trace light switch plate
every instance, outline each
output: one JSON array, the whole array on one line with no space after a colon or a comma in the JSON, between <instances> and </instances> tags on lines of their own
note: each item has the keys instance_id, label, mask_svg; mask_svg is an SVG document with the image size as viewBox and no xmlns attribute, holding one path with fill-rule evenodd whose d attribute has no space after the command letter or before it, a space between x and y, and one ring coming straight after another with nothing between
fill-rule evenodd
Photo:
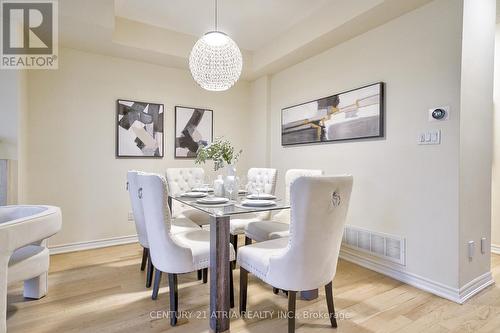
<instances>
[{"instance_id":1,"label":"light switch plate","mask_svg":"<svg viewBox=\"0 0 500 333\"><path fill-rule=\"evenodd\" d=\"M430 130L424 131L420 133L417 139L418 144L421 145L436 145L441 143L441 131L438 129L434 130Z\"/></svg>"}]
</instances>

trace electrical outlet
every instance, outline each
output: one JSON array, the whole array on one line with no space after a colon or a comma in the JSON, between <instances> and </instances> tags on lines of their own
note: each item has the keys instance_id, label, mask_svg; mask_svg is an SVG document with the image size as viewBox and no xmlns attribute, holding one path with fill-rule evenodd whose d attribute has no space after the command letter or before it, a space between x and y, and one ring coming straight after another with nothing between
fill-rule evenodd
<instances>
[{"instance_id":1,"label":"electrical outlet","mask_svg":"<svg viewBox=\"0 0 500 333\"><path fill-rule=\"evenodd\" d=\"M487 242L485 237L484 237L482 238L481 239L481 253L484 254L487 252Z\"/></svg>"},{"instance_id":2,"label":"electrical outlet","mask_svg":"<svg viewBox=\"0 0 500 333\"><path fill-rule=\"evenodd\" d=\"M134 221L134 219L133 212L129 212L128 215L128 221Z\"/></svg>"},{"instance_id":3,"label":"electrical outlet","mask_svg":"<svg viewBox=\"0 0 500 333\"><path fill-rule=\"evenodd\" d=\"M469 261L472 261L474 254L475 246L475 242L471 240L471 241L468 242L468 253Z\"/></svg>"}]
</instances>

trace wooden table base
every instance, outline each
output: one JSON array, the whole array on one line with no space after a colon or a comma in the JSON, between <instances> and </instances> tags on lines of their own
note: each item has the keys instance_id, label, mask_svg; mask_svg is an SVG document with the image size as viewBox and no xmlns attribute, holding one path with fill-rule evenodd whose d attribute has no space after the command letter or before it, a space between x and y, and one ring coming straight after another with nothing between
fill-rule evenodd
<instances>
[{"instance_id":1,"label":"wooden table base","mask_svg":"<svg viewBox=\"0 0 500 333\"><path fill-rule=\"evenodd\" d=\"M230 217L226 216L219 216L210 218L210 328L211 332L217 333L229 331L230 321L230 296L229 292L230 272L230 254L229 250L230 238Z\"/></svg>"}]
</instances>

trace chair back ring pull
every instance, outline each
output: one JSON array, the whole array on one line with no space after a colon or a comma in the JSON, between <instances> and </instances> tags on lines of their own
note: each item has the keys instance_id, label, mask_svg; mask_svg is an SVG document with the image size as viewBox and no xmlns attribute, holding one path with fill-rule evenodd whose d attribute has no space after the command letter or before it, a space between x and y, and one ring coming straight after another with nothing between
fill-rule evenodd
<instances>
[{"instance_id":1,"label":"chair back ring pull","mask_svg":"<svg viewBox=\"0 0 500 333\"><path fill-rule=\"evenodd\" d=\"M142 187L138 189L138 195L139 199L142 199L143 195L142 191L143 191Z\"/></svg>"},{"instance_id":2,"label":"chair back ring pull","mask_svg":"<svg viewBox=\"0 0 500 333\"><path fill-rule=\"evenodd\" d=\"M340 205L341 203L341 198L339 194L336 191L332 193L332 203L334 207L336 207Z\"/></svg>"}]
</instances>

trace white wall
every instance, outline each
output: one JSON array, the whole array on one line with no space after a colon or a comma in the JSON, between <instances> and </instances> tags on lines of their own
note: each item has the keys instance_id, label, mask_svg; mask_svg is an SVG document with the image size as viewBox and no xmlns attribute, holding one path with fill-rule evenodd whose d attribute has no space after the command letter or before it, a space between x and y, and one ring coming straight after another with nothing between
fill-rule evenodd
<instances>
[{"instance_id":1,"label":"white wall","mask_svg":"<svg viewBox=\"0 0 500 333\"><path fill-rule=\"evenodd\" d=\"M495 42L494 71L494 106L493 129L493 151L492 174L492 225L491 238L492 246L498 251L500 251L500 24L496 24Z\"/></svg>"},{"instance_id":2,"label":"white wall","mask_svg":"<svg viewBox=\"0 0 500 333\"><path fill-rule=\"evenodd\" d=\"M270 90L271 116L270 147L271 165L279 168L282 177L288 168L321 168L327 173L352 173L355 180L348 223L368 229L402 236L407 238L407 265L402 270L414 277L430 281L437 288L444 286L457 290L480 276L484 276L485 285L491 282L489 250L483 254L480 250L481 237L490 238L490 201L491 179L493 45L495 0L470 1L437 0L373 30L272 76ZM291 147L281 147L280 114L282 108L378 81L386 82L386 134L384 139ZM441 129L443 142L437 146L419 146L416 139L419 132L428 129ZM431 124L427 119L427 109L448 104L451 108L450 120ZM467 243L470 239L476 243L476 250L472 261L468 258ZM456 299L467 296L460 290ZM281 180L279 192L285 189Z\"/></svg>"},{"instance_id":3,"label":"white wall","mask_svg":"<svg viewBox=\"0 0 500 333\"><path fill-rule=\"evenodd\" d=\"M246 123L250 134L248 139L252 142L248 148L252 166L261 167L265 167L269 166L270 160L270 143L269 138L271 129L270 124L270 114L269 110L270 106L270 79L268 76L264 76L250 83L250 98L248 118Z\"/></svg>"},{"instance_id":4,"label":"white wall","mask_svg":"<svg viewBox=\"0 0 500 333\"><path fill-rule=\"evenodd\" d=\"M21 189L22 181L19 177L18 168L23 166L21 160L24 155L24 128L27 109L27 76L25 71L11 70L0 70L0 99L1 103L0 108L0 159L4 159L9 160L8 167L7 184L0 184L0 188L7 188L7 204L14 204L18 202L23 193Z\"/></svg>"},{"instance_id":5,"label":"white wall","mask_svg":"<svg viewBox=\"0 0 500 333\"><path fill-rule=\"evenodd\" d=\"M128 195L125 190L126 174L127 169L137 169L163 173L167 167L194 166L193 160L174 160L174 105L181 105L206 107L214 110L214 136L224 135L237 146L246 150L249 141L244 121L248 106L249 88L247 83L241 82L227 92L219 93L208 92L198 87L187 71L67 49L61 49L59 70L49 71L30 71L29 76L28 155L26 175L28 183L26 202L53 204L61 207L63 214L63 230L51 239L51 245L55 245L130 235L135 233L133 222L126 222L129 209ZM118 98L134 99L165 104L165 157L161 159L115 159L115 132L116 102ZM238 166L239 170L246 170L249 158L244 153Z\"/></svg>"},{"instance_id":6,"label":"white wall","mask_svg":"<svg viewBox=\"0 0 500 333\"><path fill-rule=\"evenodd\" d=\"M493 125L493 83L496 4L496 0L464 0L461 82L460 139L460 201L459 205L460 229L459 253L460 257L460 282L461 286L481 275L486 274L490 271L490 257L491 205ZM469 241L474 241L477 249L476 254L470 261L467 248ZM487 250L485 254L481 254L480 247L480 241L483 236L487 241L486 246Z\"/></svg>"},{"instance_id":7,"label":"white wall","mask_svg":"<svg viewBox=\"0 0 500 333\"><path fill-rule=\"evenodd\" d=\"M17 135L18 127L12 124L17 124L18 114L18 82L19 72L15 71L3 71L0 75L0 99L2 102L0 108L0 116L2 120L0 123L0 158L5 159L17 159Z\"/></svg>"},{"instance_id":8,"label":"white wall","mask_svg":"<svg viewBox=\"0 0 500 333\"><path fill-rule=\"evenodd\" d=\"M21 71L13 70L2 70L0 73L0 101L2 101L0 107L0 133L0 159L8 159L17 160L18 156L18 126L20 109L22 108L23 98L22 80L23 74Z\"/></svg>"},{"instance_id":9,"label":"white wall","mask_svg":"<svg viewBox=\"0 0 500 333\"><path fill-rule=\"evenodd\" d=\"M279 168L281 192L283 189L283 175L287 168L321 168L328 174L352 173L355 178L348 223L373 230L407 237L407 272L453 287L458 287L458 233L459 121L462 12L460 0L438 0L273 76L271 83L271 165ZM386 134L385 139L290 147L282 148L280 136L280 114L281 108L379 81L386 82ZM442 144L437 146L417 146L417 136L420 131L439 127L443 133ZM442 105L451 105L452 113L449 121L438 124L427 122L427 109Z\"/></svg>"}]
</instances>

